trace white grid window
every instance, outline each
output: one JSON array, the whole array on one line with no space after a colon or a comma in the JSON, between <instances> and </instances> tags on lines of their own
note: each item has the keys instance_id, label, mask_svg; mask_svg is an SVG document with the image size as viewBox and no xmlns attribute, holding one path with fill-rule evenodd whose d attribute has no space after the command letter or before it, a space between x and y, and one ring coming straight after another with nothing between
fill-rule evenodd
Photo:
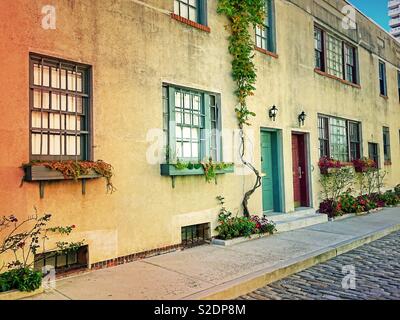
<instances>
[{"instance_id":1,"label":"white grid window","mask_svg":"<svg viewBox=\"0 0 400 320\"><path fill-rule=\"evenodd\" d=\"M30 79L30 107L31 123L30 127L31 141L31 160L65 160L70 159L87 160L89 139L89 123L88 119L90 102L88 83L88 67L58 60L32 55L30 59L31 74Z\"/></svg>"},{"instance_id":2,"label":"white grid window","mask_svg":"<svg viewBox=\"0 0 400 320\"><path fill-rule=\"evenodd\" d=\"M198 5L197 0L174 0L174 13L182 17L190 20L196 22L198 22Z\"/></svg>"}]
</instances>

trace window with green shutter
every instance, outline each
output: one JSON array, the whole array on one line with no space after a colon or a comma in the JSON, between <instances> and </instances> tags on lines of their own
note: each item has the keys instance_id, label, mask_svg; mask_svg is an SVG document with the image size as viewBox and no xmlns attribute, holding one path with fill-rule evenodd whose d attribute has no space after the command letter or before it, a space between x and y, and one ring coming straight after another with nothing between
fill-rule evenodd
<instances>
[{"instance_id":1,"label":"window with green shutter","mask_svg":"<svg viewBox=\"0 0 400 320\"><path fill-rule=\"evenodd\" d=\"M255 39L256 47L262 49L272 52L276 52L275 45L275 26L274 5L273 0L265 0L266 5L265 9L266 13L265 19L265 23L263 27L257 26L255 29L255 34L256 38Z\"/></svg>"},{"instance_id":2,"label":"window with green shutter","mask_svg":"<svg viewBox=\"0 0 400 320\"><path fill-rule=\"evenodd\" d=\"M174 0L174 13L181 17L203 25L207 26L208 23L207 18L207 0Z\"/></svg>"},{"instance_id":3,"label":"window with green shutter","mask_svg":"<svg viewBox=\"0 0 400 320\"><path fill-rule=\"evenodd\" d=\"M216 162L221 161L220 109L220 95L203 91L168 85L163 85L163 92L164 116L164 131L166 139L165 143L167 151L167 163L175 163L178 161L184 161L199 162L211 157Z\"/></svg>"}]
</instances>

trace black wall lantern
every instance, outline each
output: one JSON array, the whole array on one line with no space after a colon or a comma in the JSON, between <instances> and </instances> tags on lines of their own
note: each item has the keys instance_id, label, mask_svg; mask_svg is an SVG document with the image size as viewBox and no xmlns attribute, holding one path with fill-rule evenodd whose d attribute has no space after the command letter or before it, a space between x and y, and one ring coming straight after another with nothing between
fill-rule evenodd
<instances>
[{"instance_id":1,"label":"black wall lantern","mask_svg":"<svg viewBox=\"0 0 400 320\"><path fill-rule=\"evenodd\" d=\"M278 109L275 105L269 109L269 118L273 120L274 122L276 119L276 118L278 111Z\"/></svg>"},{"instance_id":2,"label":"black wall lantern","mask_svg":"<svg viewBox=\"0 0 400 320\"><path fill-rule=\"evenodd\" d=\"M305 112L303 110L302 112L298 117L299 122L300 126L304 126L304 122L305 122L307 116Z\"/></svg>"}]
</instances>

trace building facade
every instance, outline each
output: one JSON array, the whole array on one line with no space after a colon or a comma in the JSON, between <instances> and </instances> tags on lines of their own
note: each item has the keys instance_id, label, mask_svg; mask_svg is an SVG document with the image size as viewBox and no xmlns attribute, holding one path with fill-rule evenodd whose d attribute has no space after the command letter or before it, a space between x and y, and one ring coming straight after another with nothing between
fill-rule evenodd
<instances>
[{"instance_id":1,"label":"building facade","mask_svg":"<svg viewBox=\"0 0 400 320\"><path fill-rule=\"evenodd\" d=\"M56 225L77 225L70 241L86 240L89 266L96 267L126 261L146 254L175 248L195 232L214 233L219 210L216 196L225 196L227 208L240 214L243 195L254 183L254 176L242 167L238 154L235 85L231 76L231 57L228 51L227 18L217 14L217 1L195 0L127 0L109 1L87 0L53 0L54 12L48 6L48 0L1 1L0 54L3 64L0 137L0 196L2 214L13 214L22 218L32 213L35 206L39 212L51 212ZM344 28L342 8L349 3L339 0L266 0L266 27L254 29L255 59L258 76L256 93L249 101L249 107L257 114L246 132L248 141L246 155L263 174L263 185L253 196L249 204L253 214L290 214L300 207L318 208L320 197L318 161L323 155L347 162L364 156L376 159L382 169L387 170L386 185L391 188L400 182L400 62L400 43L360 13L356 12L356 28ZM20 186L25 173L19 166L32 160L105 160L113 165L115 174L113 182L118 191L107 195L103 180L26 182ZM196 163L210 156L218 161L235 162L235 172L218 175L218 183L206 183L202 175L169 176L173 170L165 164L181 161ZM274 105L279 110L274 121L269 116L269 111ZM53 12L56 16L55 25L50 24Z\"/></svg>"},{"instance_id":2,"label":"building facade","mask_svg":"<svg viewBox=\"0 0 400 320\"><path fill-rule=\"evenodd\" d=\"M388 3L389 14L390 20L389 24L391 28L390 32L396 39L400 39L400 1L396 0L389 0Z\"/></svg>"}]
</instances>

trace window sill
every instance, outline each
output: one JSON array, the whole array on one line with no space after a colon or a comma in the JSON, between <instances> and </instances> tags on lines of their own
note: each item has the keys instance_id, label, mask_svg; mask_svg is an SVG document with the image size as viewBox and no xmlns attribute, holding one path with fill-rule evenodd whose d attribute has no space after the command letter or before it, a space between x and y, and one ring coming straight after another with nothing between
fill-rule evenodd
<instances>
[{"instance_id":1,"label":"window sill","mask_svg":"<svg viewBox=\"0 0 400 320\"><path fill-rule=\"evenodd\" d=\"M391 166L392 165L392 161L390 159L389 161L385 161L384 164L386 166Z\"/></svg>"},{"instance_id":2,"label":"window sill","mask_svg":"<svg viewBox=\"0 0 400 320\"><path fill-rule=\"evenodd\" d=\"M272 57L278 59L279 57L279 55L275 53L262 48L260 48L256 46L255 45L255 50L259 52Z\"/></svg>"},{"instance_id":3,"label":"window sill","mask_svg":"<svg viewBox=\"0 0 400 320\"><path fill-rule=\"evenodd\" d=\"M386 100L390 99L388 97L388 96L380 94L380 97Z\"/></svg>"},{"instance_id":4,"label":"window sill","mask_svg":"<svg viewBox=\"0 0 400 320\"><path fill-rule=\"evenodd\" d=\"M171 18L178 21L182 23L193 27L200 30L210 33L211 31L210 27L200 24L191 20L187 19L175 14L176 13L171 13Z\"/></svg>"},{"instance_id":5,"label":"window sill","mask_svg":"<svg viewBox=\"0 0 400 320\"><path fill-rule=\"evenodd\" d=\"M177 176L189 176L204 175L205 173L203 168L195 169L196 168L190 169L186 168L181 170L176 168L177 167L173 164L162 164L160 165L161 175L164 176L174 177ZM234 173L234 166L224 169L215 171L217 174L221 174Z\"/></svg>"},{"instance_id":6,"label":"window sill","mask_svg":"<svg viewBox=\"0 0 400 320\"><path fill-rule=\"evenodd\" d=\"M329 74L315 67L314 72L322 76L324 76L338 81L346 85L348 85L358 89L361 89L361 86L359 84L355 84L337 77Z\"/></svg>"},{"instance_id":7,"label":"window sill","mask_svg":"<svg viewBox=\"0 0 400 320\"><path fill-rule=\"evenodd\" d=\"M73 178L64 177L64 176L61 172L56 170L50 169L46 167L38 165L30 165L25 167L24 166L25 175L23 180L29 182L40 181L44 181L67 180L73 180ZM78 179L90 179L101 178L101 175L97 174L93 169L89 174L80 176Z\"/></svg>"}]
</instances>

